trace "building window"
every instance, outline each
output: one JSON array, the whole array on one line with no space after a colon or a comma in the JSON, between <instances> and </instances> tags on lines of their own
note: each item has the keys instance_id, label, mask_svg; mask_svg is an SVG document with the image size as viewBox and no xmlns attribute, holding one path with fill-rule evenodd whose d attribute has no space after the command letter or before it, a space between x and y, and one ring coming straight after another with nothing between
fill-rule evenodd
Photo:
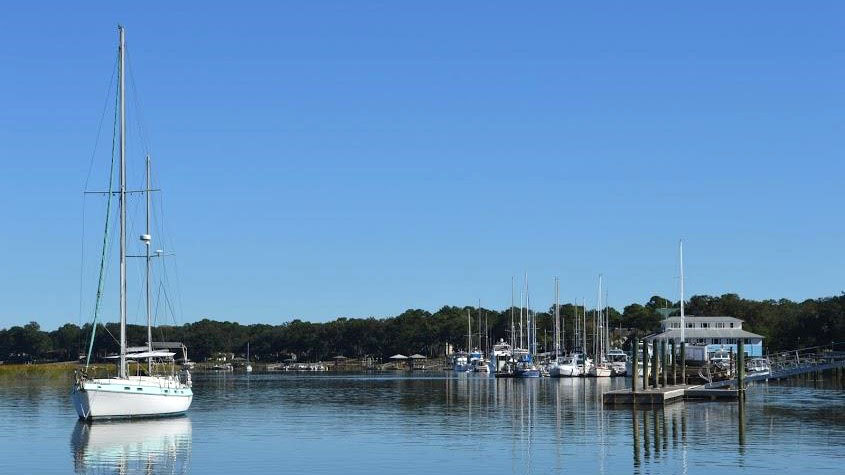
<instances>
[{"instance_id":1,"label":"building window","mask_svg":"<svg viewBox=\"0 0 845 475\"><path fill-rule=\"evenodd\" d=\"M734 328L734 324L732 321L730 324L730 328Z\"/></svg>"},{"instance_id":2,"label":"building window","mask_svg":"<svg viewBox=\"0 0 845 475\"><path fill-rule=\"evenodd\" d=\"M712 341L713 344L717 344L721 345L721 339L717 338L712 339Z\"/></svg>"},{"instance_id":3,"label":"building window","mask_svg":"<svg viewBox=\"0 0 845 475\"><path fill-rule=\"evenodd\" d=\"M694 324L692 323L687 323L687 328L694 328Z\"/></svg>"},{"instance_id":4,"label":"building window","mask_svg":"<svg viewBox=\"0 0 845 475\"><path fill-rule=\"evenodd\" d=\"M708 328L708 323L706 323L702 322L700 325L701 328Z\"/></svg>"}]
</instances>

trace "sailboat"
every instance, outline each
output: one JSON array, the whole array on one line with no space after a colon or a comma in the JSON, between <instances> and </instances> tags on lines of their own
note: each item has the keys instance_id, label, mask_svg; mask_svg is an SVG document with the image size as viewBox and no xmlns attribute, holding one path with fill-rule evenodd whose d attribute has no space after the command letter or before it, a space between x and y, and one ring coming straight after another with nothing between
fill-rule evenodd
<instances>
[{"instance_id":1,"label":"sailboat","mask_svg":"<svg viewBox=\"0 0 845 475\"><path fill-rule=\"evenodd\" d=\"M167 350L180 347L183 352L183 359L187 361L187 353L182 343L159 343L155 349L152 341L150 277L151 260L150 207L150 159L146 159L146 231L140 238L146 249L146 301L147 327L147 346L130 348L127 344L127 265L126 224L127 218L125 100L125 29L118 25L119 39L118 57L119 141L119 186L120 246L119 314L120 318L120 354L111 358L118 362L116 377L95 378L88 375L97 324L96 320L102 288L104 266L102 261L94 318L85 369L76 373L71 395L73 405L80 419L87 420L106 418L149 417L181 414L189 409L193 397L190 373L184 368L177 375L174 357L175 353ZM136 374L129 374L128 361L134 361ZM113 193L108 189L109 202ZM108 214L105 228L108 233Z\"/></svg>"},{"instance_id":2,"label":"sailboat","mask_svg":"<svg viewBox=\"0 0 845 475\"><path fill-rule=\"evenodd\" d=\"M601 294L602 288L602 276L600 273L599 277L597 306L594 314L596 326L594 326L596 334L595 345L595 363L590 369L587 374L594 377L610 377L612 374L612 368L606 357L607 345L607 337L608 331L607 326L604 320L605 316L602 310Z\"/></svg>"},{"instance_id":3,"label":"sailboat","mask_svg":"<svg viewBox=\"0 0 845 475\"><path fill-rule=\"evenodd\" d=\"M249 373L253 371L253 368L250 362L250 351L249 342L247 342L247 349L246 364L245 371Z\"/></svg>"}]
</instances>

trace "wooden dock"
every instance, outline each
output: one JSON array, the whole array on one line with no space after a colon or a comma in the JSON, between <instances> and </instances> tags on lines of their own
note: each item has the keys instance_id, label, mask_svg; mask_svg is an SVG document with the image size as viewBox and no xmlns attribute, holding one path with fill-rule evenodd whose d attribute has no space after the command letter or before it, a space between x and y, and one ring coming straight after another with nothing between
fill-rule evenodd
<instances>
[{"instance_id":1,"label":"wooden dock","mask_svg":"<svg viewBox=\"0 0 845 475\"><path fill-rule=\"evenodd\" d=\"M732 389L711 389L705 388L701 385L676 385L633 392L629 389L608 391L603 394L603 403L609 405L650 405L661 406L668 405L685 400L736 400L739 396L739 391Z\"/></svg>"}]
</instances>

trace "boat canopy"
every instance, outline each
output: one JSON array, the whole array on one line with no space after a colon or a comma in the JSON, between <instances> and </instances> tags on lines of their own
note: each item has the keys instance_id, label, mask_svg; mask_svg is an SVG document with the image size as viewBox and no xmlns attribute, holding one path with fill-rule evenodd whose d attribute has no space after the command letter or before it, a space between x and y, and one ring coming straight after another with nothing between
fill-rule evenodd
<instances>
[{"instance_id":1,"label":"boat canopy","mask_svg":"<svg viewBox=\"0 0 845 475\"><path fill-rule=\"evenodd\" d=\"M158 351L147 352L133 353L127 354L125 355L127 359L159 358L171 358L176 354L172 352ZM120 355L115 355L111 356L107 356L106 359L116 359L120 358Z\"/></svg>"}]
</instances>

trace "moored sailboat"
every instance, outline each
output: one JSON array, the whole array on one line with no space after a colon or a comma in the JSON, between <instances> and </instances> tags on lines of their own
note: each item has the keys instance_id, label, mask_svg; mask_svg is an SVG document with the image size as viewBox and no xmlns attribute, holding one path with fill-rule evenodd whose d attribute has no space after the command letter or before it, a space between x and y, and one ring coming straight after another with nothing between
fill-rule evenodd
<instances>
[{"instance_id":1,"label":"moored sailboat","mask_svg":"<svg viewBox=\"0 0 845 475\"><path fill-rule=\"evenodd\" d=\"M127 345L127 269L126 222L127 218L125 102L125 29L119 25L118 71L119 127L119 186L120 246L119 312L120 316L120 354L111 358L117 360L117 377L91 378L88 373L92 353L104 273L105 243L100 268L100 279L95 307L94 320L85 369L76 373L71 395L74 407L80 419L136 417L148 417L181 414L189 409L193 397L190 375L186 368L177 373L173 352L155 349L152 341L150 277L151 258L150 209L150 162L148 156L146 163L146 231L140 238L146 250L146 280L147 346L131 348ZM135 375L129 375L129 362L134 362ZM113 193L110 181L108 194L109 204ZM106 218L106 233L108 233L108 212ZM187 361L186 351L182 358Z\"/></svg>"}]
</instances>

